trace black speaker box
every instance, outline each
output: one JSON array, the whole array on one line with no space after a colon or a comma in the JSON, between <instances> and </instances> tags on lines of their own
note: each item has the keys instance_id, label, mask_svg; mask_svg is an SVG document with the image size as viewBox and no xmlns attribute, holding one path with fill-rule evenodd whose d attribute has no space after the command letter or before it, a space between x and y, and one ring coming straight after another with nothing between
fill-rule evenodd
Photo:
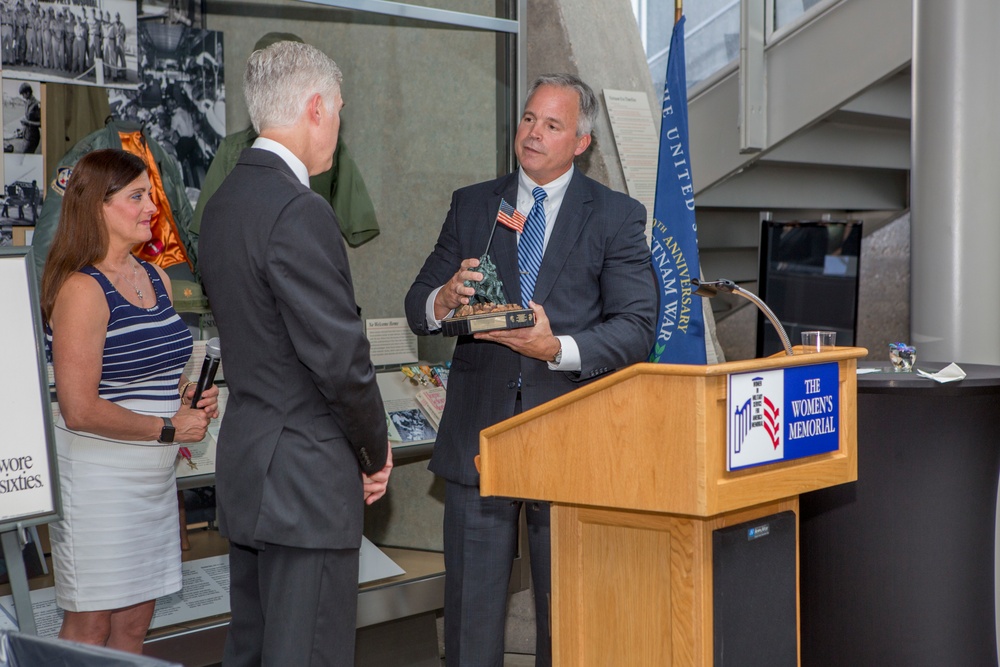
<instances>
[{"instance_id":1,"label":"black speaker box","mask_svg":"<svg viewBox=\"0 0 1000 667\"><path fill-rule=\"evenodd\" d=\"M797 667L796 598L796 521L794 512L788 511L713 531L714 666L719 667Z\"/></svg>"}]
</instances>

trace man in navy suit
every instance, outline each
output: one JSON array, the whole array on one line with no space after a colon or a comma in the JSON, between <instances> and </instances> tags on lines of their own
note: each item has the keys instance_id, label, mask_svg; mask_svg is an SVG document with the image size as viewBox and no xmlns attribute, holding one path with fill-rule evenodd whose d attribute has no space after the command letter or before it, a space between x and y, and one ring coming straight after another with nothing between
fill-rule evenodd
<instances>
[{"instance_id":1,"label":"man in navy suit","mask_svg":"<svg viewBox=\"0 0 1000 667\"><path fill-rule=\"evenodd\" d=\"M337 140L342 106L340 69L325 54L306 44L282 41L250 55L243 83L248 108L258 139L240 154L240 160L206 206L205 217L212 220L200 237L203 279L219 329L229 395L218 443L216 483L221 534L230 539L231 619L222 661L226 667L292 665L353 667L359 568L364 502L372 503L384 494L392 462L387 443L385 416L355 298L347 257L331 204L310 189L308 177L330 169Z\"/></svg>"},{"instance_id":2,"label":"man in navy suit","mask_svg":"<svg viewBox=\"0 0 1000 667\"><path fill-rule=\"evenodd\" d=\"M406 313L411 328L420 335L438 332L441 322L475 293L463 282L482 280L478 258L484 251L503 199L532 219L536 203L543 210L544 235L537 238L542 261L535 275L526 267L531 260L518 255L530 246L523 233L498 225L489 250L510 301L529 305L535 313L535 327L459 337L453 358L446 405L429 469L446 480L444 543L446 575L445 610L445 659L449 665L496 667L502 666L507 586L516 549L521 501L480 496L474 459L479 449L480 430L565 393L607 373L645 359L652 345L657 299L645 232L646 212L641 204L590 179L574 168L573 159L587 150L599 106L590 87L573 75L546 75L532 83L514 143L521 169L502 178L457 190L436 245L406 296ZM526 511L536 616L536 665L551 664L549 626L550 554L548 505L529 502ZM571 451L552 452L553 457L573 456Z\"/></svg>"}]
</instances>

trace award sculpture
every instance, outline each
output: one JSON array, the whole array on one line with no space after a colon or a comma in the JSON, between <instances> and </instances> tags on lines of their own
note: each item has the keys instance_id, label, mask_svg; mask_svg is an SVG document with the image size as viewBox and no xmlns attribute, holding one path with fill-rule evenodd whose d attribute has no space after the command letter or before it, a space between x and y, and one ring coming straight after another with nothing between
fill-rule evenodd
<instances>
[{"instance_id":1,"label":"award sculpture","mask_svg":"<svg viewBox=\"0 0 1000 667\"><path fill-rule=\"evenodd\" d=\"M509 303L504 292L503 283L498 274L497 268L489 256L489 249L498 223L518 232L522 231L526 220L525 216L501 198L500 206L485 251L479 259L480 263L476 270L484 276L479 282L466 281L464 285L475 288L475 294L469 297L469 303L456 310L455 315L442 321L442 331L445 336L455 336L502 329L514 329L534 326L534 312L529 308L524 308L517 304Z\"/></svg>"}]
</instances>

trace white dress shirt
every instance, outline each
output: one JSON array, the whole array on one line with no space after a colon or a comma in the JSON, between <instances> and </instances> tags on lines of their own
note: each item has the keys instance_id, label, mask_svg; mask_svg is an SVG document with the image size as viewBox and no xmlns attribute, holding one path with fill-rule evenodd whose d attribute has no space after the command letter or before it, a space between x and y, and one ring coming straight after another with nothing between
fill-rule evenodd
<instances>
[{"instance_id":1,"label":"white dress shirt","mask_svg":"<svg viewBox=\"0 0 1000 667\"><path fill-rule=\"evenodd\" d=\"M257 137L252 144L251 148L266 150L275 154L281 158L290 168L301 183L307 187L311 186L310 185L308 170L304 163L287 148L278 142L264 137Z\"/></svg>"}]
</instances>

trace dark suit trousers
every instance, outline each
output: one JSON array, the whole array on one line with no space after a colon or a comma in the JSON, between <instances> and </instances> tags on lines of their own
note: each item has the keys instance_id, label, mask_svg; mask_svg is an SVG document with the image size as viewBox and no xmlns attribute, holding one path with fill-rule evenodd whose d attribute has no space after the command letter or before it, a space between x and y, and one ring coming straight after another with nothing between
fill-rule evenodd
<instances>
[{"instance_id":1,"label":"dark suit trousers","mask_svg":"<svg viewBox=\"0 0 1000 667\"><path fill-rule=\"evenodd\" d=\"M336 550L308 549L269 544L260 550L231 543L230 552L230 593L232 616L223 655L224 667L328 667L353 667L358 593L359 549Z\"/></svg>"},{"instance_id":2,"label":"dark suit trousers","mask_svg":"<svg viewBox=\"0 0 1000 667\"><path fill-rule=\"evenodd\" d=\"M536 667L551 666L551 641L549 627L549 600L551 589L550 554L550 524L548 504L493 497L480 497L479 488L448 481L446 485L444 520L445 595L444 621L445 627L445 662L450 667L503 667L505 618L511 569L516 552L521 506L525 505L536 619Z\"/></svg>"}]
</instances>

